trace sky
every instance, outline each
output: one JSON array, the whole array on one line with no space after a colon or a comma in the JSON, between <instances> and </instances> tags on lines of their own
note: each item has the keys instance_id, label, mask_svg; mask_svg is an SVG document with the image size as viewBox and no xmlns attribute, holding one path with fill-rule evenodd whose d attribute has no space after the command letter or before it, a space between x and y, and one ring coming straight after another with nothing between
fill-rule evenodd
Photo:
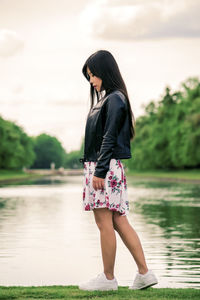
<instances>
[{"instance_id":1,"label":"sky","mask_svg":"<svg viewBox=\"0 0 200 300\"><path fill-rule=\"evenodd\" d=\"M0 115L4 118L15 122L24 129L28 135L34 136L44 133L56 136L68 152L79 149L84 136L86 119L90 105L89 90L89 84L82 74L82 67L87 58L96 51L102 49L108 50L114 55L126 84L131 103L132 109L136 119L144 113L144 107L151 101L159 101L168 85L174 91L180 88L182 82L191 77L200 77L200 0L72 0L0 0Z\"/></svg>"}]
</instances>

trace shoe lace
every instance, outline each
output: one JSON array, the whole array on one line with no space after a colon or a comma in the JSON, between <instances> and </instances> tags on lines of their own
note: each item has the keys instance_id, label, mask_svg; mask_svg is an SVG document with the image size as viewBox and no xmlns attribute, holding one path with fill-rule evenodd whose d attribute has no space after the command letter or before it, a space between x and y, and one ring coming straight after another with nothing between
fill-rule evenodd
<instances>
[{"instance_id":1,"label":"shoe lace","mask_svg":"<svg viewBox=\"0 0 200 300\"><path fill-rule=\"evenodd\" d=\"M139 273L137 273L134 280L133 284L138 284L136 283L140 282L141 278L140 279Z\"/></svg>"},{"instance_id":2,"label":"shoe lace","mask_svg":"<svg viewBox=\"0 0 200 300\"><path fill-rule=\"evenodd\" d=\"M95 282L100 276L101 278L102 273L99 273L97 276L90 280L91 283Z\"/></svg>"}]
</instances>

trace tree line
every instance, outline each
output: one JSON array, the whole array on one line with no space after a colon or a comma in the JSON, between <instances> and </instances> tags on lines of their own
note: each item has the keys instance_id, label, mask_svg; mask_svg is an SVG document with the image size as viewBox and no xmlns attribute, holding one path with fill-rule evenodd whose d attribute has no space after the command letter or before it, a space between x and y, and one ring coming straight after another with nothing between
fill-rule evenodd
<instances>
[{"instance_id":1,"label":"tree line","mask_svg":"<svg viewBox=\"0 0 200 300\"><path fill-rule=\"evenodd\" d=\"M6 120L0 117L0 169L14 170L18 170L24 167L29 168L33 168L46 169L50 168L52 161L55 165L55 168L64 167L76 168L81 166L77 162L77 156L80 151L75 151L76 159L74 157L74 153L67 154L66 151L59 140L56 137L43 133L35 137L29 136L25 133L24 129L13 122Z\"/></svg>"},{"instance_id":2,"label":"tree line","mask_svg":"<svg viewBox=\"0 0 200 300\"><path fill-rule=\"evenodd\" d=\"M165 93L159 101L152 101L146 106L144 115L136 119L136 135L131 144L132 152L132 159L128 160L127 164L130 169L173 169L200 168L200 83L198 78L190 78L181 84L180 90L172 93L169 87L165 87Z\"/></svg>"},{"instance_id":3,"label":"tree line","mask_svg":"<svg viewBox=\"0 0 200 300\"><path fill-rule=\"evenodd\" d=\"M145 113L136 119L136 135L131 143L132 159L124 160L124 164L130 169L136 169L140 170L151 169L169 169L200 168L200 83L198 78L190 78L181 84L180 90L172 93L170 88L166 86L163 96L157 101L151 101L145 108ZM80 149L67 153L59 140L55 137L43 133L35 137L28 136L22 128L13 122L4 119L0 116L0 169L20 169L24 167L31 168L50 168L50 163L55 162L55 168L63 167L68 168L82 168L79 158L83 156L84 146L84 139L83 137Z\"/></svg>"}]
</instances>

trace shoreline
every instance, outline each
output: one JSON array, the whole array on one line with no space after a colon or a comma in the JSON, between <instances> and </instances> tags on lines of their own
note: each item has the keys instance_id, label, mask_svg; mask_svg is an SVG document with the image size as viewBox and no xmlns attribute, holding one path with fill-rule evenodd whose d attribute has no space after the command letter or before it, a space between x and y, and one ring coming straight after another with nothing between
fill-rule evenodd
<instances>
[{"instance_id":1,"label":"shoreline","mask_svg":"<svg viewBox=\"0 0 200 300\"><path fill-rule=\"evenodd\" d=\"M167 176L165 177L151 176L143 174L129 174L127 171L127 174L126 174L128 178L138 180L155 181L166 182L170 182L187 183L196 184L200 184L200 179L183 178L179 178L167 177Z\"/></svg>"},{"instance_id":2,"label":"shoreline","mask_svg":"<svg viewBox=\"0 0 200 300\"><path fill-rule=\"evenodd\" d=\"M200 184L200 169L189 170L185 171L174 171L154 170L138 171L126 170L126 168L125 167L125 172L127 176L127 177L137 179L158 181L175 182L189 183Z\"/></svg>"},{"instance_id":3,"label":"shoreline","mask_svg":"<svg viewBox=\"0 0 200 300\"><path fill-rule=\"evenodd\" d=\"M130 179L139 180L144 180L173 182L188 183L200 184L200 170L196 169L195 170L181 171L173 171L175 172L167 171L152 170L144 171L131 171L125 168L125 172L126 176ZM63 176L74 176L78 175L83 176L83 169L69 170L71 169L66 169L62 171L64 172L60 172L60 170L34 170L20 171L16 171L0 170L0 185L4 185L12 183L18 183L23 182L34 179L45 177L49 177L57 175L62 177Z\"/></svg>"},{"instance_id":4,"label":"shoreline","mask_svg":"<svg viewBox=\"0 0 200 300\"><path fill-rule=\"evenodd\" d=\"M27 169L24 171L20 170L16 171L8 170L1 170L0 168L0 184L6 184L29 180L45 177L59 176L63 176L82 175L84 170L80 169L73 170L69 169L52 169L54 170L48 169Z\"/></svg>"}]
</instances>

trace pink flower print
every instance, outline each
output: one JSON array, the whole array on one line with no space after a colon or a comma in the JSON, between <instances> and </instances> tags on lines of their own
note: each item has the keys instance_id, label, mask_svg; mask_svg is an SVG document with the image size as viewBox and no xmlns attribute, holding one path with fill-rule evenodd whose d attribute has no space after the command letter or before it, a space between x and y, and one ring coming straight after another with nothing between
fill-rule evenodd
<instances>
[{"instance_id":1,"label":"pink flower print","mask_svg":"<svg viewBox=\"0 0 200 300\"><path fill-rule=\"evenodd\" d=\"M121 181L124 181L124 173L122 171L121 177Z\"/></svg>"},{"instance_id":2,"label":"pink flower print","mask_svg":"<svg viewBox=\"0 0 200 300\"><path fill-rule=\"evenodd\" d=\"M124 176L124 185L126 185L126 176Z\"/></svg>"},{"instance_id":3,"label":"pink flower print","mask_svg":"<svg viewBox=\"0 0 200 300\"><path fill-rule=\"evenodd\" d=\"M85 200L85 190L84 188L83 195L83 200Z\"/></svg>"},{"instance_id":4,"label":"pink flower print","mask_svg":"<svg viewBox=\"0 0 200 300\"><path fill-rule=\"evenodd\" d=\"M100 202L101 207L103 204L103 202Z\"/></svg>"},{"instance_id":5,"label":"pink flower print","mask_svg":"<svg viewBox=\"0 0 200 300\"><path fill-rule=\"evenodd\" d=\"M122 167L120 160L116 161L118 162L118 165L121 169Z\"/></svg>"},{"instance_id":6,"label":"pink flower print","mask_svg":"<svg viewBox=\"0 0 200 300\"><path fill-rule=\"evenodd\" d=\"M88 203L85 207L85 210L88 211L90 210L90 205Z\"/></svg>"},{"instance_id":7,"label":"pink flower print","mask_svg":"<svg viewBox=\"0 0 200 300\"><path fill-rule=\"evenodd\" d=\"M98 204L100 204L100 200L98 198L97 203Z\"/></svg>"},{"instance_id":8,"label":"pink flower print","mask_svg":"<svg viewBox=\"0 0 200 300\"><path fill-rule=\"evenodd\" d=\"M111 208L112 211L117 211L117 209L115 208Z\"/></svg>"},{"instance_id":9,"label":"pink flower print","mask_svg":"<svg viewBox=\"0 0 200 300\"><path fill-rule=\"evenodd\" d=\"M114 175L114 172L112 171L109 172L111 173L109 174Z\"/></svg>"},{"instance_id":10,"label":"pink flower print","mask_svg":"<svg viewBox=\"0 0 200 300\"><path fill-rule=\"evenodd\" d=\"M109 176L109 180L113 179L112 178L112 176Z\"/></svg>"},{"instance_id":11,"label":"pink flower print","mask_svg":"<svg viewBox=\"0 0 200 300\"><path fill-rule=\"evenodd\" d=\"M107 202L106 205L107 208L109 208L109 202Z\"/></svg>"},{"instance_id":12,"label":"pink flower print","mask_svg":"<svg viewBox=\"0 0 200 300\"><path fill-rule=\"evenodd\" d=\"M87 177L86 178L86 185L88 185L89 181Z\"/></svg>"},{"instance_id":13,"label":"pink flower print","mask_svg":"<svg viewBox=\"0 0 200 300\"><path fill-rule=\"evenodd\" d=\"M117 203L116 208L119 208L119 204L118 205Z\"/></svg>"},{"instance_id":14,"label":"pink flower print","mask_svg":"<svg viewBox=\"0 0 200 300\"><path fill-rule=\"evenodd\" d=\"M117 185L117 181L114 179L115 180L111 180L111 187L115 187Z\"/></svg>"}]
</instances>

